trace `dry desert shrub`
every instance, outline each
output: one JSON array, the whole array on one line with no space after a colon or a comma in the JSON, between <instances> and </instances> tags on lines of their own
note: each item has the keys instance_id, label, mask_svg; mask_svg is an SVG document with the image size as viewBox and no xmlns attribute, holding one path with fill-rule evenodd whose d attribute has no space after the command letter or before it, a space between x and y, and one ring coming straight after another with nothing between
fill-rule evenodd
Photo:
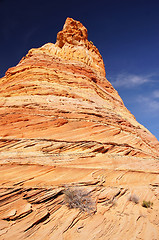
<instances>
[{"instance_id":1,"label":"dry desert shrub","mask_svg":"<svg viewBox=\"0 0 159 240\"><path fill-rule=\"evenodd\" d=\"M64 190L64 201L67 206L71 209L72 208L76 208L80 210L82 212L86 212L90 214L96 212L96 204L94 200L92 198L91 194L86 191L87 190L82 189L79 187L73 188L69 187Z\"/></svg>"},{"instance_id":2,"label":"dry desert shrub","mask_svg":"<svg viewBox=\"0 0 159 240\"><path fill-rule=\"evenodd\" d=\"M139 202L139 197L135 194L130 194L129 198L128 196L128 201L131 201L135 203L136 204L140 203Z\"/></svg>"}]
</instances>

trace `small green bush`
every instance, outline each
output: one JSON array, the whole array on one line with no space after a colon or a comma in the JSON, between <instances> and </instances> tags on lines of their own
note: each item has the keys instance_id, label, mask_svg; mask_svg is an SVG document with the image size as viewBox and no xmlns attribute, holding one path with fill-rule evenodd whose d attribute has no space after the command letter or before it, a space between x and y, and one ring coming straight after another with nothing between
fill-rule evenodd
<instances>
[{"instance_id":1,"label":"small green bush","mask_svg":"<svg viewBox=\"0 0 159 240\"><path fill-rule=\"evenodd\" d=\"M69 188L71 187L64 189L64 201L67 206L71 209L72 208L78 208L81 212L94 213L96 212L96 204L94 200L92 199L91 195L87 191L80 188L81 187L73 188Z\"/></svg>"},{"instance_id":2,"label":"small green bush","mask_svg":"<svg viewBox=\"0 0 159 240\"><path fill-rule=\"evenodd\" d=\"M153 202L143 200L142 206L146 208L149 208L153 206Z\"/></svg>"}]
</instances>

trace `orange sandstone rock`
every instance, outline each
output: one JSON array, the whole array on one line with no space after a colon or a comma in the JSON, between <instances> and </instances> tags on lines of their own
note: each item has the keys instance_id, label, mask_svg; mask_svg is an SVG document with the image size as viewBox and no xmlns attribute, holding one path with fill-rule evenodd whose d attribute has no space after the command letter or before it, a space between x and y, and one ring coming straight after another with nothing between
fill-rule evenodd
<instances>
[{"instance_id":1,"label":"orange sandstone rock","mask_svg":"<svg viewBox=\"0 0 159 240\"><path fill-rule=\"evenodd\" d=\"M111 239L133 239L137 238L144 239L157 239L159 235L158 220L159 206L158 202L159 170L159 142L146 128L137 122L135 118L127 109L117 92L106 78L103 60L97 48L87 38L87 29L79 22L67 17L63 30L58 33L56 44L49 43L37 49L31 49L18 65L8 70L4 77L0 79L0 158L1 162L0 177L0 239ZM64 204L64 190L67 186L81 187L92 193L92 197L96 202L97 212L92 216L82 213L77 209L69 209ZM140 197L140 202L145 199L154 201L154 209L148 210L139 205L127 201L130 192L134 192Z\"/></svg>"}]
</instances>

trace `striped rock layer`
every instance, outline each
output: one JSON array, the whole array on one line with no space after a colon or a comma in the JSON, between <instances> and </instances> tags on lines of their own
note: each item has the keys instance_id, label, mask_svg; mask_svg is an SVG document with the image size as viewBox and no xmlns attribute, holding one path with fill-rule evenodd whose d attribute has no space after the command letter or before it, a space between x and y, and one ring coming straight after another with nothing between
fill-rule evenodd
<instances>
[{"instance_id":1,"label":"striped rock layer","mask_svg":"<svg viewBox=\"0 0 159 240\"><path fill-rule=\"evenodd\" d=\"M0 176L0 239L113 239L159 239L159 188L159 142L146 128L137 122L135 118L127 109L117 92L106 78L103 60L97 48L88 39L87 29L81 23L67 17L63 30L58 33L56 44L49 43L37 49L31 49L16 67L8 69L4 77L0 79L0 159L1 163ZM91 193L92 200L95 205L93 214L88 213L88 211L82 212L77 208L70 209L65 200L66 190L74 188L78 191L87 191L87 196ZM141 206L142 200L153 200L153 208L147 209ZM135 204L128 196L135 193L139 199L139 203Z\"/></svg>"}]
</instances>

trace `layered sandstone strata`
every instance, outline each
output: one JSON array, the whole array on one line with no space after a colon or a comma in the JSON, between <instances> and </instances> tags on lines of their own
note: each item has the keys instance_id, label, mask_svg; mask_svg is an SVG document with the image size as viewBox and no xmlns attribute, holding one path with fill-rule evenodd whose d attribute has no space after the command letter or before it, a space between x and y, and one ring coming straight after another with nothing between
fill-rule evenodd
<instances>
[{"instance_id":1,"label":"layered sandstone strata","mask_svg":"<svg viewBox=\"0 0 159 240\"><path fill-rule=\"evenodd\" d=\"M106 78L103 60L98 50L92 43L88 41L87 29L79 22L67 17L63 30L58 33L56 44L49 43L37 49L31 49L16 67L10 68L0 80L0 133L1 187L1 207L0 236L4 239L11 239L15 233L14 239L72 239L87 239L93 231L92 239L118 239L122 238L127 235L128 239L135 239L134 234L142 239L157 239L158 235L158 192L159 180L158 176L159 168L159 142L147 129L137 122L135 118L126 108L117 92ZM69 210L63 203L63 191L66 185L71 186L85 187L89 191L93 193L96 200L97 208L96 214L87 217L76 209ZM151 209L149 213L140 206L127 201L127 194L135 190L141 199L153 199L155 212ZM115 209L113 203L114 198L118 203ZM111 226L117 226L117 230Z\"/></svg>"}]
</instances>

